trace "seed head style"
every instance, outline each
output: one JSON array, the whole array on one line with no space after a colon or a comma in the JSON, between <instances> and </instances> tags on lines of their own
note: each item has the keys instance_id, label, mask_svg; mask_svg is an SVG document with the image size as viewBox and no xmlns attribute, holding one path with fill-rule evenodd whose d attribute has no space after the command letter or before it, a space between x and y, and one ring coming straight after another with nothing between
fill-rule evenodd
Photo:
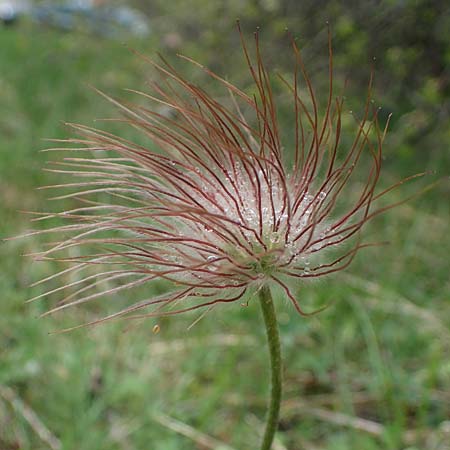
<instances>
[{"instance_id":1,"label":"seed head style","mask_svg":"<svg viewBox=\"0 0 450 450\"><path fill-rule=\"evenodd\" d=\"M139 144L102 130L76 124L68 124L78 136L64 141L65 148L49 149L70 152L52 171L75 178L74 182L50 187L59 190L70 189L54 198L71 200L73 209L53 214L43 214L35 220L64 219L67 223L44 231L60 236L48 249L35 255L38 259L65 261L70 267L37 283L46 283L72 275L71 280L36 297L64 292L65 296L48 314L162 279L173 282L176 288L160 296L143 299L93 323L97 323L131 313L137 317L169 315L239 300L250 291L256 291L268 283L280 286L299 313L305 314L292 291L293 281L320 277L345 269L359 250L370 245L361 242L360 232L365 223L389 207L373 209L373 203L395 186L376 194L381 167L383 141L386 129L380 129L371 97L371 78L361 118L351 117L355 127L348 145L341 142L344 97L334 95L331 41L329 45L329 88L325 95L315 93L294 38L290 41L293 58L292 79L268 72L261 56L259 38L256 33L253 53L242 38L243 52L254 87L254 93L244 92L193 60L180 56L185 64L192 64L204 72L228 94L219 100L185 78L167 61L148 61L158 73L160 81L150 82L152 93L131 91L139 96L139 104L127 104L103 95L123 112L124 117L116 120L138 131L147 143ZM283 86L291 101L292 121L286 124L293 139L292 145L287 143L279 123L272 84L276 76ZM153 110L147 107L145 102L154 104Z\"/></svg>"}]
</instances>

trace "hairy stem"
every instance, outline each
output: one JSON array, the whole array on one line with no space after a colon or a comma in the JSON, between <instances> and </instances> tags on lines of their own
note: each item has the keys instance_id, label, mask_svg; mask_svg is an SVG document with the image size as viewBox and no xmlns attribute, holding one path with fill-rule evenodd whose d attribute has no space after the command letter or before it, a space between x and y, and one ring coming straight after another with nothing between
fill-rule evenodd
<instances>
[{"instance_id":1,"label":"hairy stem","mask_svg":"<svg viewBox=\"0 0 450 450\"><path fill-rule=\"evenodd\" d=\"M271 370L271 391L265 431L261 447L261 450L270 450L278 424L282 391L282 371L281 352L277 320L274 305L269 287L265 286L260 290L260 302L266 328L270 356Z\"/></svg>"}]
</instances>

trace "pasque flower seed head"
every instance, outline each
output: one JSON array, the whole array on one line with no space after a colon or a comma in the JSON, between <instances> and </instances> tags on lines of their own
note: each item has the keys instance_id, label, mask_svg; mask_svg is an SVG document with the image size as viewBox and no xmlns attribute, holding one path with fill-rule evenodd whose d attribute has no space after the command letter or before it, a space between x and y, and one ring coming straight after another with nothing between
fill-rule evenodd
<instances>
[{"instance_id":1,"label":"pasque flower seed head","mask_svg":"<svg viewBox=\"0 0 450 450\"><path fill-rule=\"evenodd\" d=\"M65 296L48 313L54 312L162 279L173 282L176 288L162 295L140 300L95 323L127 314L154 316L177 313L239 300L250 290L256 290L269 283L280 286L298 311L304 313L291 290L292 281L319 277L345 269L360 249L369 245L361 242L360 231L367 221L387 208L373 210L373 203L392 188L376 193L376 187L381 173L382 147L385 131L378 125L377 112L371 101L371 78L360 119L353 117L353 132L343 141L344 97L334 94L331 42L329 48L329 92L316 92L308 75L295 40L291 39L293 70L291 79L269 72L261 57L259 38L256 33L254 51L250 51L242 38L243 51L255 94L248 94L191 59L181 56L185 64L193 64L208 74L227 95L216 97L182 76L170 63L148 60L160 77L158 82L151 82L152 93L132 91L139 96L139 104L120 102L108 97L125 115L120 121L143 135L138 143L96 128L69 123L77 137L63 140L68 155L51 170L74 178L73 182L51 187L58 190L70 189L56 197L70 200L76 206L64 212L44 215L36 220L65 217L66 224L45 230L59 235L58 241L35 257L68 262L68 268L41 281L46 282L73 274L71 280L37 297L64 292ZM278 76L290 99L292 115L290 121L279 122L277 103L272 87L273 76ZM289 144L283 133L284 128L294 135L293 145ZM358 172L358 183L353 182Z\"/></svg>"}]
</instances>

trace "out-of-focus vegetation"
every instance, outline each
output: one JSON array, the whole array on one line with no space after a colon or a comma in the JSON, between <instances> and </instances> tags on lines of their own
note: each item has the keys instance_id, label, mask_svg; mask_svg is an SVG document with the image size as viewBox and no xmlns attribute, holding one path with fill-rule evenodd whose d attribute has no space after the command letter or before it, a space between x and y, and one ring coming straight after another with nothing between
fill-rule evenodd
<instances>
[{"instance_id":1,"label":"out-of-focus vegetation","mask_svg":"<svg viewBox=\"0 0 450 450\"><path fill-rule=\"evenodd\" d=\"M120 88L143 88L151 71L144 61L128 52L127 46L152 56L159 50L170 58L178 51L193 57L244 88L249 82L233 21L239 17L247 35L260 25L262 46L269 67L287 74L293 65L285 27L297 36L314 83L327 85L326 19L331 23L338 89L348 77L348 109L362 107L373 56L376 69L374 94L383 121L393 112L386 152L384 184L416 172L436 171L423 182L407 183L389 197L392 202L408 197L438 178L442 182L416 200L403 204L366 229L372 240L390 240L391 246L362 252L348 272L298 289L306 308L332 299L332 307L311 319L299 318L280 298L279 308L285 363L285 393L277 449L369 450L373 449L448 450L450 439L450 346L449 221L450 117L450 7L443 1L378 1L362 2L261 0L220 2L193 0L134 2L150 18L152 37L123 43L84 34L73 34L37 27L25 21L0 29L0 237L17 234L30 228L30 218L18 210L50 210L54 207L36 187L61 181L57 176L41 171L47 159L58 157L37 151L50 145L41 139L67 136L63 121L92 124L93 119L116 116L114 109L87 86L91 84L112 95L126 96ZM33 282L58 270L55 264L31 262L20 255L43 248L44 236L2 243L0 267L0 450L57 448L82 450L125 449L255 449L261 431L267 391L265 342L257 305L219 307L191 329L187 329L197 316L182 316L159 320L160 334L152 334L154 321L140 324L118 323L61 335L51 335L47 332L97 316L109 306L104 304L75 309L58 317L36 319L57 296L26 305L24 300L40 293L39 287L27 287ZM184 72L213 89L213 84L191 66L181 63ZM284 136L292 135L290 120L283 115L280 126ZM114 297L109 302L127 301ZM287 92L276 92L283 99Z\"/></svg>"}]
</instances>

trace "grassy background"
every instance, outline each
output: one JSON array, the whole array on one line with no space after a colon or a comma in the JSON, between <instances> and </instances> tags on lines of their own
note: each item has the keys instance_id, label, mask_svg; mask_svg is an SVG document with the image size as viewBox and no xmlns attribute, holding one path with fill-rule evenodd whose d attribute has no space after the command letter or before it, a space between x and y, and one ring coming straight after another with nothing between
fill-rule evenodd
<instances>
[{"instance_id":1,"label":"grassy background","mask_svg":"<svg viewBox=\"0 0 450 450\"><path fill-rule=\"evenodd\" d=\"M26 306L25 300L41 292L28 284L57 270L55 265L31 262L20 255L43 247L43 237L0 244L0 450L57 448L82 450L125 449L257 449L267 393L267 368L265 340L257 303L245 308L233 304L216 309L191 329L187 329L197 316L188 315L159 320L160 334L151 333L155 320L138 324L118 323L61 335L48 335L50 331L100 315L106 306L73 309L68 314L40 320L36 318L55 299L51 298ZM374 240L391 240L390 246L361 253L348 271L320 282L301 286L299 296L310 307L332 299L333 306L312 319L299 318L280 297L278 304L285 367L285 390L277 449L369 450L373 449L448 450L450 439L450 317L448 263L450 248L448 229L450 207L448 179L444 179L432 191L376 220L366 231ZM353 81L349 95L364 92L369 55L378 55L376 98L395 114L387 144L383 184L424 169L437 171L425 183L448 176L450 136L449 111L450 44L426 34L448 19L448 12L425 8L426 2L417 2L389 27L393 44L382 30L395 2L381 2L381 11L344 10L333 2L323 2L323 12L307 16L311 3L307 1L302 11L292 10L293 2L231 2L227 10L211 2L196 1L192 8L177 0L170 9L163 1L140 5L153 16L154 33L146 41L127 42L128 46L152 55L158 49L170 54L180 49L236 81L248 80L236 44L232 20L239 14L249 30L261 23L269 61L281 71L290 68L279 49L287 47L283 36L284 24L302 35L307 60L319 85L324 78L323 16L332 16L338 80L349 74ZM40 171L49 155L37 151L47 146L41 139L67 136L61 120L91 124L94 118L114 115L112 108L86 87L90 83L111 94L119 94L122 87L142 87L149 69L121 43L40 28L25 22L14 28L0 28L0 229L2 238L30 229L29 218L17 210L49 210L53 207L35 187L55 182L55 177ZM413 183L392 194L390 200L395 201L420 190L423 184ZM396 41L402 29L417 25L416 32ZM426 45L438 53L430 57ZM280 126L290 132L288 121Z\"/></svg>"}]
</instances>

